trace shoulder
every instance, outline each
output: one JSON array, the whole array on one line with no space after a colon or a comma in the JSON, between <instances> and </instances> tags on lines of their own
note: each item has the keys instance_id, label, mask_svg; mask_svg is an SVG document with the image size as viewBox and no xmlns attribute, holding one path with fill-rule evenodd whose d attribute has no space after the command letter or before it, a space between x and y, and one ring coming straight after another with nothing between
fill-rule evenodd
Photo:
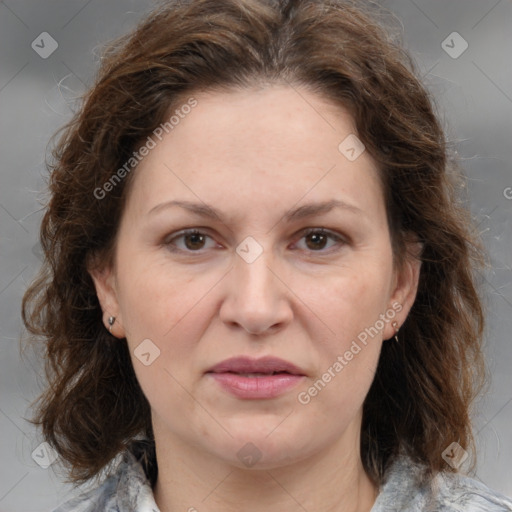
<instances>
[{"instance_id":1,"label":"shoulder","mask_svg":"<svg viewBox=\"0 0 512 512\"><path fill-rule=\"evenodd\" d=\"M52 512L159 512L154 500L152 489L140 462L135 458L133 454L127 451L123 455L115 471L99 486L81 494L77 497L63 504Z\"/></svg>"},{"instance_id":2,"label":"shoulder","mask_svg":"<svg viewBox=\"0 0 512 512\"><path fill-rule=\"evenodd\" d=\"M512 500L500 493L491 489L479 481L461 474L444 472L438 474L430 481L426 481L421 478L421 468L406 457L399 457L389 470L373 508L370 512L389 512L399 510L403 512L421 511L430 512L512 512Z\"/></svg>"},{"instance_id":3,"label":"shoulder","mask_svg":"<svg viewBox=\"0 0 512 512\"><path fill-rule=\"evenodd\" d=\"M512 500L500 493L488 487L481 482L467 476L456 474L443 474L438 477L439 482L440 494L444 498L446 511L489 512L512 512Z\"/></svg>"}]
</instances>

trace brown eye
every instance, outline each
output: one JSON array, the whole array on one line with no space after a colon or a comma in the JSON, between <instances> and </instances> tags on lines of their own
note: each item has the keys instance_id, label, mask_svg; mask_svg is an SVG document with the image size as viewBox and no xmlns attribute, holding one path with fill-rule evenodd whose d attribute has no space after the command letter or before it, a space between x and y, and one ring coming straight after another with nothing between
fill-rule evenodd
<instances>
[{"instance_id":1,"label":"brown eye","mask_svg":"<svg viewBox=\"0 0 512 512\"><path fill-rule=\"evenodd\" d=\"M185 245L188 249L193 250L197 250L203 248L205 241L205 236L199 233L192 233L184 235Z\"/></svg>"},{"instance_id":2,"label":"brown eye","mask_svg":"<svg viewBox=\"0 0 512 512\"><path fill-rule=\"evenodd\" d=\"M327 242L328 236L322 233L314 232L306 235L306 244L308 248L312 250L324 249Z\"/></svg>"},{"instance_id":3,"label":"brown eye","mask_svg":"<svg viewBox=\"0 0 512 512\"><path fill-rule=\"evenodd\" d=\"M185 230L168 239L165 243L168 249L174 252L198 252L203 249L213 248L216 244L210 236L202 232L195 230ZM208 240L212 241L210 247L207 246Z\"/></svg>"},{"instance_id":4,"label":"brown eye","mask_svg":"<svg viewBox=\"0 0 512 512\"><path fill-rule=\"evenodd\" d=\"M311 228L303 233L301 240L305 240L305 247L298 247L301 249L317 252L328 252L323 249L329 249L337 245L343 245L344 241L342 237L332 232L319 228ZM333 242L329 242L331 239Z\"/></svg>"}]
</instances>

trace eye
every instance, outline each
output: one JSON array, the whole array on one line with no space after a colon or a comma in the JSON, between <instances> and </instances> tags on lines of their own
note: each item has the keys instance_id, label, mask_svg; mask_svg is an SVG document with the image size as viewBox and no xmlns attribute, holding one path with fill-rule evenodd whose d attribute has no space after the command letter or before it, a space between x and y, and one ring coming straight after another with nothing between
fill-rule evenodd
<instances>
[{"instance_id":1,"label":"eye","mask_svg":"<svg viewBox=\"0 0 512 512\"><path fill-rule=\"evenodd\" d=\"M218 246L212 237L197 229L186 229L167 239L164 244L167 248L173 252L201 252L202 250L214 248ZM323 228L308 228L302 232L300 240L305 240L305 246L300 247L300 242L294 245L301 250L317 252L326 252L334 246L344 244L345 240L339 235ZM210 240L210 245L207 244ZM331 242L329 246L329 239Z\"/></svg>"},{"instance_id":2,"label":"eye","mask_svg":"<svg viewBox=\"0 0 512 512\"><path fill-rule=\"evenodd\" d=\"M302 233L301 240L305 238L306 249L302 248L300 249L318 252L323 251L328 244L329 238L335 242L326 249L329 249L338 244L342 244L345 242L343 238L336 234L323 228L309 228Z\"/></svg>"},{"instance_id":3,"label":"eye","mask_svg":"<svg viewBox=\"0 0 512 512\"><path fill-rule=\"evenodd\" d=\"M213 248L216 244L210 236L196 229L189 229L181 232L166 241L165 244L171 251L198 252L203 249ZM205 244L209 238L214 243L209 247ZM177 243L177 241L181 241L183 243Z\"/></svg>"}]
</instances>

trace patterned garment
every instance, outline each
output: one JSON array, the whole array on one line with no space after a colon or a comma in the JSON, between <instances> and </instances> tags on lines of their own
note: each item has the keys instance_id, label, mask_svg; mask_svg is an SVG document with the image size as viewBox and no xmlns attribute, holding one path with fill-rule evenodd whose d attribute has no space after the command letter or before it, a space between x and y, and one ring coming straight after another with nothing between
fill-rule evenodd
<instances>
[{"instance_id":1,"label":"patterned garment","mask_svg":"<svg viewBox=\"0 0 512 512\"><path fill-rule=\"evenodd\" d=\"M512 512L512 500L471 478L451 473L440 473L433 480L431 485L422 484L418 479L419 469L408 457L400 457L390 468L371 512ZM160 512L153 498L152 488L142 466L131 452L124 453L116 471L100 486L60 506L53 512Z\"/></svg>"}]
</instances>

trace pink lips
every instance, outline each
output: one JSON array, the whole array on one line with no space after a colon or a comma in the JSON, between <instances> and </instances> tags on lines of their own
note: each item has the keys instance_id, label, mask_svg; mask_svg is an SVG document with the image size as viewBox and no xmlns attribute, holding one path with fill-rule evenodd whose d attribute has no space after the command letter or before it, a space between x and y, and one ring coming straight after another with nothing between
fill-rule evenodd
<instances>
[{"instance_id":1,"label":"pink lips","mask_svg":"<svg viewBox=\"0 0 512 512\"><path fill-rule=\"evenodd\" d=\"M304 372L293 364L278 358L266 357L259 359L253 359L246 357L234 357L219 363L206 372L227 391L238 398L251 399L265 399L277 397L298 384L305 376Z\"/></svg>"}]
</instances>

